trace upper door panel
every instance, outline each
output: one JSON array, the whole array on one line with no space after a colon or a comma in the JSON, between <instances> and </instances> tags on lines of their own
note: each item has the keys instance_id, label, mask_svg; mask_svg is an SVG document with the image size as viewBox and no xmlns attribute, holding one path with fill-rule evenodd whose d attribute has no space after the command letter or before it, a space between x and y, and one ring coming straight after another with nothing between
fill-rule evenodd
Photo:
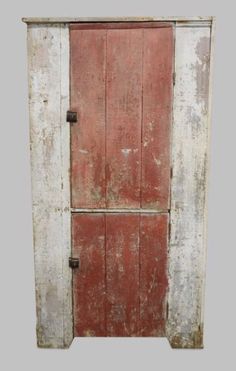
<instances>
[{"instance_id":1,"label":"upper door panel","mask_svg":"<svg viewBox=\"0 0 236 371\"><path fill-rule=\"evenodd\" d=\"M72 208L147 208L161 210L167 210L169 206L170 160L170 141L172 101L173 37L171 24L126 24L70 25L71 67L71 109L78 112L78 123L71 127L71 158Z\"/></svg>"}]
</instances>

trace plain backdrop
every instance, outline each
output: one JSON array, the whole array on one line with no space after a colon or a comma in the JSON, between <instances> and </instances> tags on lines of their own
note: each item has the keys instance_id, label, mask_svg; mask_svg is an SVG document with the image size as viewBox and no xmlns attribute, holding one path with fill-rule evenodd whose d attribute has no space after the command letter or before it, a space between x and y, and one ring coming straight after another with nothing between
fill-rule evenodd
<instances>
[{"instance_id":1,"label":"plain backdrop","mask_svg":"<svg viewBox=\"0 0 236 371\"><path fill-rule=\"evenodd\" d=\"M234 234L236 229L235 216L235 161L236 124L235 113L236 104L235 83L235 71L236 65L235 54L235 10L232 1L180 0L172 1L130 0L108 1L74 0L58 1L42 0L38 1L28 0L17 1L9 0L1 2L0 82L1 94L0 129L0 188L0 214L1 218L0 229L1 248L0 271L0 311L0 366L1 370L98 370L149 370L229 370L236 369L235 360L235 284L236 246ZM185 16L212 15L216 16L216 35L214 69L210 183L209 192L208 254L205 311L205 350L172 350L166 339L97 339L91 338L75 339L69 350L45 350L36 348L35 327L36 323L35 308L32 235L29 147L28 107L27 98L27 70L26 25L21 22L21 17L28 16L159 16L176 15Z\"/></svg>"}]
</instances>

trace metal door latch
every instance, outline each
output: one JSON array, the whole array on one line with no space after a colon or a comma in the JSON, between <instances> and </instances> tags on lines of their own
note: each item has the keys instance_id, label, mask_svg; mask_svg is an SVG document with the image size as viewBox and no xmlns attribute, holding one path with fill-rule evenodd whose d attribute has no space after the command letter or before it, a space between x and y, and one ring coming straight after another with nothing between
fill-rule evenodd
<instances>
[{"instance_id":1,"label":"metal door latch","mask_svg":"<svg viewBox=\"0 0 236 371\"><path fill-rule=\"evenodd\" d=\"M77 258L69 257L69 267L73 269L78 268L79 268L79 259Z\"/></svg>"},{"instance_id":2,"label":"metal door latch","mask_svg":"<svg viewBox=\"0 0 236 371\"><path fill-rule=\"evenodd\" d=\"M66 118L67 122L73 123L77 122L77 112L67 111L67 116Z\"/></svg>"}]
</instances>

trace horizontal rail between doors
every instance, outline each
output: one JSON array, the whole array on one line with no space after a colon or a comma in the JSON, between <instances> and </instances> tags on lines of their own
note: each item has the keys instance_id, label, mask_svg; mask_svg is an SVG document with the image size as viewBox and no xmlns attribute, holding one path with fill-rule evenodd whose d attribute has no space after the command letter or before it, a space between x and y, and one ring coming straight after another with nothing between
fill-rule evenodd
<instances>
[{"instance_id":1,"label":"horizontal rail between doors","mask_svg":"<svg viewBox=\"0 0 236 371\"><path fill-rule=\"evenodd\" d=\"M145 213L158 214L167 213L171 210L165 210L147 209L128 209L124 208L120 209L114 209L98 208L94 209L80 208L71 208L71 212L74 213Z\"/></svg>"}]
</instances>

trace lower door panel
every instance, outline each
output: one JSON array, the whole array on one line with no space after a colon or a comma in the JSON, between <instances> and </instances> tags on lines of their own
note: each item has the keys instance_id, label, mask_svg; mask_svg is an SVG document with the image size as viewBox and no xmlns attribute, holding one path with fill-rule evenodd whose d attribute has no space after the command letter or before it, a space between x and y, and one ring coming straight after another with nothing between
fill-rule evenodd
<instances>
[{"instance_id":1,"label":"lower door panel","mask_svg":"<svg viewBox=\"0 0 236 371\"><path fill-rule=\"evenodd\" d=\"M167 280L168 213L144 213L72 213L72 229L73 257L78 257L80 262L80 268L73 271L74 326L74 336L165 336L165 327Z\"/></svg>"}]
</instances>

